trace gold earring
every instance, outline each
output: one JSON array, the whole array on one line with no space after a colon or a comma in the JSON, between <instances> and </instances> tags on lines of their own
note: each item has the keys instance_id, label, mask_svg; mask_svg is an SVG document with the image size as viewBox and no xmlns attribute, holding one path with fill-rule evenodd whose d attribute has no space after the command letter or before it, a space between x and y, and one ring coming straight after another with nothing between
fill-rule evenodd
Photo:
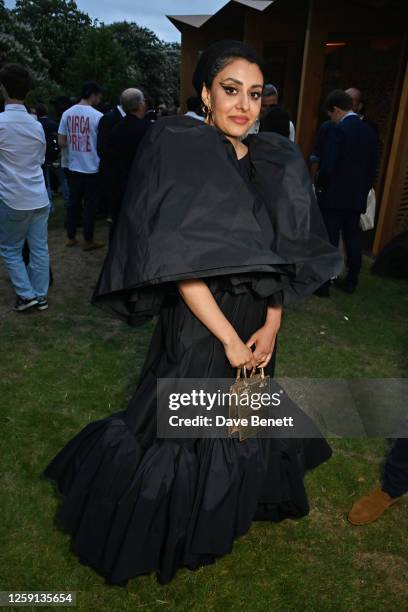
<instances>
[{"instance_id":1,"label":"gold earring","mask_svg":"<svg viewBox=\"0 0 408 612\"><path fill-rule=\"evenodd\" d=\"M206 121L210 122L212 118L212 109L206 105L204 101L203 102L202 109L205 116L205 121Z\"/></svg>"}]
</instances>

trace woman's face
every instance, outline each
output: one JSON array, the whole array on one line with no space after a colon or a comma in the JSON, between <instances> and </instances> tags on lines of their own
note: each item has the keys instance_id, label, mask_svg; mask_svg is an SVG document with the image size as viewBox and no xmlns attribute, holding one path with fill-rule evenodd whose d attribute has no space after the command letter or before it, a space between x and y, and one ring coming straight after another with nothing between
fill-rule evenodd
<instances>
[{"instance_id":1,"label":"woman's face","mask_svg":"<svg viewBox=\"0 0 408 612\"><path fill-rule=\"evenodd\" d=\"M210 122L227 136L235 138L240 138L245 134L260 115L263 84L263 76L259 66L244 59L235 59L219 72L214 79L210 91L203 85L202 100L211 111L211 118Z\"/></svg>"}]
</instances>

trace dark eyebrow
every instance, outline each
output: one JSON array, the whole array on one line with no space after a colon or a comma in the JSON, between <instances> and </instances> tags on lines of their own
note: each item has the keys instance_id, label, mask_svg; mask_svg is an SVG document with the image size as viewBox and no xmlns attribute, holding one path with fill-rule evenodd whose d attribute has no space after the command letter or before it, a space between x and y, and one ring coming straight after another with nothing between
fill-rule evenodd
<instances>
[{"instance_id":1,"label":"dark eyebrow","mask_svg":"<svg viewBox=\"0 0 408 612\"><path fill-rule=\"evenodd\" d=\"M237 84L243 86L243 83L240 81L232 77L227 77L225 80L224 78L222 82L228 81L232 81ZM263 85L261 84L255 84L250 87L252 88L256 87L263 88Z\"/></svg>"}]
</instances>

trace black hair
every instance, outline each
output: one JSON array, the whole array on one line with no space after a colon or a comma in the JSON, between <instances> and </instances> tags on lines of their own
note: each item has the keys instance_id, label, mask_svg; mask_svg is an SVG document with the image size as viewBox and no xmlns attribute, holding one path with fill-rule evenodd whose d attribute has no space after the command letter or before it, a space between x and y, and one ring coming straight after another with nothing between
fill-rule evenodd
<instances>
[{"instance_id":1,"label":"black hair","mask_svg":"<svg viewBox=\"0 0 408 612\"><path fill-rule=\"evenodd\" d=\"M94 81L88 81L83 84L81 92L81 98L84 99L88 99L94 94L96 95L102 93L102 88Z\"/></svg>"},{"instance_id":2,"label":"black hair","mask_svg":"<svg viewBox=\"0 0 408 612\"><path fill-rule=\"evenodd\" d=\"M351 96L343 90L337 89L329 93L325 100L324 105L324 109L327 111L333 111L335 106L344 111L348 111L352 110L353 102Z\"/></svg>"},{"instance_id":3,"label":"black hair","mask_svg":"<svg viewBox=\"0 0 408 612\"><path fill-rule=\"evenodd\" d=\"M290 132L290 120L289 113L277 105L274 105L268 109L266 113L262 118L260 124L260 132L272 132L280 134L285 137L289 138Z\"/></svg>"},{"instance_id":4,"label":"black hair","mask_svg":"<svg viewBox=\"0 0 408 612\"><path fill-rule=\"evenodd\" d=\"M189 96L191 97L187 98L186 103L188 111L199 113L201 109L201 98L197 96Z\"/></svg>"},{"instance_id":5,"label":"black hair","mask_svg":"<svg viewBox=\"0 0 408 612\"><path fill-rule=\"evenodd\" d=\"M223 40L212 44L202 53L200 57L193 75L193 84L198 96L201 98L203 84L210 88L217 74L235 59L244 59L249 62L257 65L263 74L263 66L262 61L253 47L243 42L234 40Z\"/></svg>"},{"instance_id":6,"label":"black hair","mask_svg":"<svg viewBox=\"0 0 408 612\"><path fill-rule=\"evenodd\" d=\"M20 100L24 100L28 93L32 87L32 79L28 70L20 64L9 63L3 66L0 71L0 81L6 90L9 98Z\"/></svg>"},{"instance_id":7,"label":"black hair","mask_svg":"<svg viewBox=\"0 0 408 612\"><path fill-rule=\"evenodd\" d=\"M35 108L38 117L44 117L46 116L48 112L47 107L46 105L42 103L38 103Z\"/></svg>"}]
</instances>

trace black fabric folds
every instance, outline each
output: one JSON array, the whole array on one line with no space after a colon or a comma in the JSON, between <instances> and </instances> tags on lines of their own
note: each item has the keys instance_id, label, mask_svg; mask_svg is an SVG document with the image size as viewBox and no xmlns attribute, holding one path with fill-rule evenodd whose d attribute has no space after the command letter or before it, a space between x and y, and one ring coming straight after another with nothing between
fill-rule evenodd
<instances>
[{"instance_id":1,"label":"black fabric folds","mask_svg":"<svg viewBox=\"0 0 408 612\"><path fill-rule=\"evenodd\" d=\"M142 323L158 313L165 294L174 290L174 281L191 278L207 278L224 277L232 288L253 291L262 297L286 304L302 299L342 269L342 259L337 249L330 245L320 212L314 197L307 169L298 147L285 138L270 132L247 138L254 179L250 182L242 176L232 144L215 128L186 116L161 119L148 132L133 166L119 221L93 297L93 302L132 324Z\"/></svg>"},{"instance_id":2,"label":"black fabric folds","mask_svg":"<svg viewBox=\"0 0 408 612\"><path fill-rule=\"evenodd\" d=\"M83 563L92 567L110 583L123 584L133 577L154 572L161 584L169 583L180 568L196 569L214 562L233 550L235 540L248 532L253 521L279 521L289 518L301 518L309 513L309 504L303 480L306 471L316 467L330 458L332 450L323 438L250 438L242 442L235 438L170 439L156 437L157 378L233 378L236 372L227 361L223 345L188 308L180 295L167 297L162 306L136 390L126 409L85 425L52 459L44 471L44 477L54 482L61 498L57 513L57 526L71 536L71 549ZM221 290L213 295L219 307L241 338L246 339L264 324L268 302L246 291L236 295ZM265 372L273 377L277 345ZM265 544L274 555L273 531Z\"/></svg>"}]
</instances>

